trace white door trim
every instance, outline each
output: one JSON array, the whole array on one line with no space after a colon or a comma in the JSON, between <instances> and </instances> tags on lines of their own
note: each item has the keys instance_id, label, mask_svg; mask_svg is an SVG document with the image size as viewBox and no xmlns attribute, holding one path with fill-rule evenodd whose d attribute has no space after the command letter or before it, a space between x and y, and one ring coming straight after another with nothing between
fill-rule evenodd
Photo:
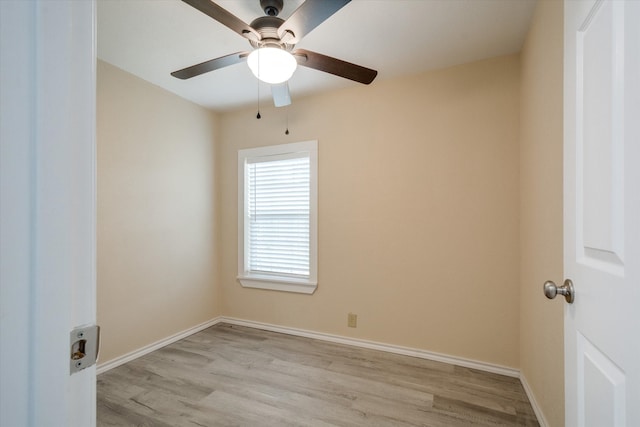
<instances>
[{"instance_id":1,"label":"white door trim","mask_svg":"<svg viewBox=\"0 0 640 427\"><path fill-rule=\"evenodd\" d=\"M1 297L0 301L0 426L95 426L95 366L70 376L69 333L74 326L94 323L96 318L95 210L95 57L95 1L37 0L33 1L0 1L0 154Z\"/></svg>"}]
</instances>

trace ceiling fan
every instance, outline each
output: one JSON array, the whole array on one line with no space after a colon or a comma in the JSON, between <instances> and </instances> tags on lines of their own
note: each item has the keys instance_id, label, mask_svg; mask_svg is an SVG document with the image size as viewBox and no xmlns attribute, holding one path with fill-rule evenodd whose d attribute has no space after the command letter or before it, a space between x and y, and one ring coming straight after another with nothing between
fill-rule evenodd
<instances>
[{"instance_id":1,"label":"ceiling fan","mask_svg":"<svg viewBox=\"0 0 640 427\"><path fill-rule=\"evenodd\" d=\"M188 79L218 69L246 61L254 75L260 80L271 84L274 103L277 107L285 106L291 103L288 81L298 65L318 70L365 84L370 84L377 75L377 71L338 59L303 49L294 49L295 45L307 34L352 0L307 0L298 7L286 21L277 16L283 8L283 0L260 0L261 7L266 14L247 24L220 6L210 0L181 0L224 25L248 40L254 49L250 52L237 52L197 64L171 73L172 76L182 79Z\"/></svg>"}]
</instances>

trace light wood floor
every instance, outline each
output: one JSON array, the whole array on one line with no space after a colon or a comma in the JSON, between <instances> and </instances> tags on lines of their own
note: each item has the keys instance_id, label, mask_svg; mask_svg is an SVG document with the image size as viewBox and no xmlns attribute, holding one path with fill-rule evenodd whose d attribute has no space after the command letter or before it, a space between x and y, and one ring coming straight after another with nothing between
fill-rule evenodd
<instances>
[{"instance_id":1,"label":"light wood floor","mask_svg":"<svg viewBox=\"0 0 640 427\"><path fill-rule=\"evenodd\" d=\"M537 421L521 385L517 379L437 362L243 327L219 324L98 376L97 387L97 426L458 426L538 426Z\"/></svg>"}]
</instances>

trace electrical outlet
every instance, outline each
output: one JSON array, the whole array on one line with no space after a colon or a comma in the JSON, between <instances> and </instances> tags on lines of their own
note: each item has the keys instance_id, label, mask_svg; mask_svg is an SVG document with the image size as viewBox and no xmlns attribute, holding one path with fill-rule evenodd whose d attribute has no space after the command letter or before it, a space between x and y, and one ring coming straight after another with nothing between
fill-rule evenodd
<instances>
[{"instance_id":1,"label":"electrical outlet","mask_svg":"<svg viewBox=\"0 0 640 427\"><path fill-rule=\"evenodd\" d=\"M356 328L357 326L357 314L349 313L348 316L348 327Z\"/></svg>"}]
</instances>

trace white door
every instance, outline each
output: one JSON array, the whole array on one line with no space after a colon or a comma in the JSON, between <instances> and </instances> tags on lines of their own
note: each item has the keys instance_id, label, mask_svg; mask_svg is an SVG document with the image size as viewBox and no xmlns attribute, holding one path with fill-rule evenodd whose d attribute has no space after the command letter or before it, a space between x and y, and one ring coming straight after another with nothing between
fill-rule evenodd
<instances>
[{"instance_id":1,"label":"white door","mask_svg":"<svg viewBox=\"0 0 640 427\"><path fill-rule=\"evenodd\" d=\"M565 0L565 107L564 198L565 208L564 265L566 277L572 279L576 291L574 304L565 306L565 362L566 426L640 426L640 0L614 1Z\"/></svg>"},{"instance_id":2,"label":"white door","mask_svg":"<svg viewBox=\"0 0 640 427\"><path fill-rule=\"evenodd\" d=\"M95 425L95 366L70 375L70 332L74 327L95 322L95 35L94 1L23 0L0 0L0 391L0 426L88 427Z\"/></svg>"}]
</instances>

